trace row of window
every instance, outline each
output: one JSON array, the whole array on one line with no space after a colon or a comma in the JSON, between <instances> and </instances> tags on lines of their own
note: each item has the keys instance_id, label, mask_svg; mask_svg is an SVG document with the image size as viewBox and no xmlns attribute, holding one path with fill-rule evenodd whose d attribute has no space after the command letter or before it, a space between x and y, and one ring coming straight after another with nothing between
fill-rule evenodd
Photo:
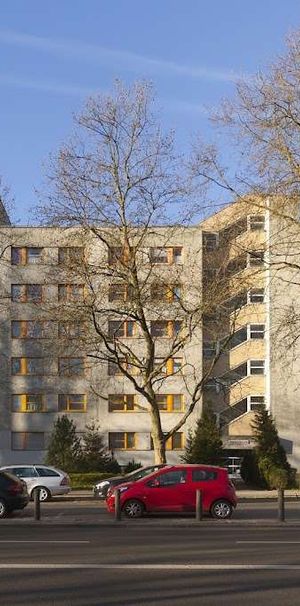
<instances>
[{"instance_id":1,"label":"row of window","mask_svg":"<svg viewBox=\"0 0 300 606\"><path fill-rule=\"evenodd\" d=\"M226 349L232 349L243 343L248 340L261 340L265 338L265 324L253 324L243 327L235 332L231 337L226 346ZM228 337L217 342L205 341L203 343L203 354L204 358L213 358L224 346L228 339Z\"/></svg>"},{"instance_id":2,"label":"row of window","mask_svg":"<svg viewBox=\"0 0 300 606\"><path fill-rule=\"evenodd\" d=\"M41 357L13 357L11 360L11 375L42 375L46 374L45 364L50 359ZM61 376L84 376L85 372L85 359L82 357L62 357L58 359L58 374Z\"/></svg>"},{"instance_id":3,"label":"row of window","mask_svg":"<svg viewBox=\"0 0 300 606\"><path fill-rule=\"evenodd\" d=\"M244 231L248 230L253 231L265 231L265 216L261 214L259 215L252 215L248 217L241 220L238 230L232 230L232 233L230 233L230 226L228 233L229 237L235 237ZM227 229L225 233L209 232L203 232L203 247L205 251L210 252L216 249L219 245L220 241L226 239Z\"/></svg>"},{"instance_id":4,"label":"row of window","mask_svg":"<svg viewBox=\"0 0 300 606\"><path fill-rule=\"evenodd\" d=\"M23 450L27 451L44 450L46 449L46 436L44 432L11 432L11 446L12 450ZM138 435L134 432L110 432L108 435L109 447L111 451L120 450L135 450L138 446ZM184 447L184 434L181 432L176 432L166 443L166 450L182 450ZM149 449L153 449L152 439L150 438Z\"/></svg>"},{"instance_id":5,"label":"row of window","mask_svg":"<svg viewBox=\"0 0 300 606\"><path fill-rule=\"evenodd\" d=\"M55 411L53 407L48 405L43 394L12 394L11 399L11 408L12 412L25 412L32 413L55 412L85 412L87 408L87 398L85 394L58 394L58 402ZM139 405L137 396L133 394L110 394L108 397L108 412L145 412L146 409ZM158 394L157 399L159 410L163 412L180 412L184 411L184 396L181 394Z\"/></svg>"},{"instance_id":6,"label":"row of window","mask_svg":"<svg viewBox=\"0 0 300 606\"><path fill-rule=\"evenodd\" d=\"M18 303L32 303L36 304L41 303L44 299L44 285L40 284L11 284L11 301ZM58 301L63 302L78 302L83 301L85 292L84 285L80 284L62 284L58 286Z\"/></svg>"},{"instance_id":7,"label":"row of window","mask_svg":"<svg viewBox=\"0 0 300 606\"><path fill-rule=\"evenodd\" d=\"M40 264L44 262L44 247L11 247L11 264L25 266L25 265ZM182 247L150 247L147 255L150 262L154 264L182 264L182 255L183 251ZM61 265L76 265L84 260L84 247L60 247L58 250L58 263ZM108 261L109 265L113 265L118 262L124 262L128 260L130 251L121 247L110 247L108 254Z\"/></svg>"},{"instance_id":8,"label":"row of window","mask_svg":"<svg viewBox=\"0 0 300 606\"><path fill-rule=\"evenodd\" d=\"M37 357L13 357L11 360L11 375L34 376L41 376L51 374L45 367L49 362L49 358ZM58 359L58 375L66 377L77 377L84 376L86 371L85 358L81 357L62 357ZM165 362L163 358L155 358L154 363L154 367L160 369L161 375L170 375L175 374L181 370L182 366L182 358L171 358ZM144 369L132 360L123 358L120 361L121 366L132 374L137 375ZM113 361L108 362L108 374L111 376L122 375L122 369Z\"/></svg>"},{"instance_id":9,"label":"row of window","mask_svg":"<svg viewBox=\"0 0 300 606\"><path fill-rule=\"evenodd\" d=\"M237 382L250 375L265 375L265 360L249 360L243 363L239 366L229 371L224 375L218 378L212 378L207 381L204 386L204 391L212 391L218 393L220 393L224 387L227 387Z\"/></svg>"},{"instance_id":10,"label":"row of window","mask_svg":"<svg viewBox=\"0 0 300 606\"><path fill-rule=\"evenodd\" d=\"M40 284L11 284L11 301L19 303L40 303L45 299L44 290L44 285ZM156 283L151 286L151 299L154 301L163 301L171 303L180 299L181 295L181 289L179 284L158 284ZM79 302L83 300L85 290L84 285L78 284L62 284L58 286L58 302ZM131 291L127 284L120 283L110 284L108 295L109 301L129 301L131 297Z\"/></svg>"},{"instance_id":11,"label":"row of window","mask_svg":"<svg viewBox=\"0 0 300 606\"><path fill-rule=\"evenodd\" d=\"M44 262L44 247L11 247L11 265L23 265L21 266L39 264ZM84 260L84 247L60 247L58 250L58 263L61 265L69 264L76 265Z\"/></svg>"}]
</instances>

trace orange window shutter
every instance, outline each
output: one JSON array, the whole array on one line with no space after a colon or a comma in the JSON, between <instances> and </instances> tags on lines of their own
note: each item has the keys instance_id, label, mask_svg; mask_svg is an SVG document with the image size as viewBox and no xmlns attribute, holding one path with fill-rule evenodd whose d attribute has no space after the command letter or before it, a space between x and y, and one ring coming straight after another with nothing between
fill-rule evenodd
<instances>
[{"instance_id":1,"label":"orange window shutter","mask_svg":"<svg viewBox=\"0 0 300 606\"><path fill-rule=\"evenodd\" d=\"M169 394L168 396L167 394L167 408L168 412L171 412L173 409L173 395Z\"/></svg>"},{"instance_id":2,"label":"orange window shutter","mask_svg":"<svg viewBox=\"0 0 300 606\"><path fill-rule=\"evenodd\" d=\"M172 375L173 373L173 359L169 358L171 359L168 359L166 364L167 372L168 375Z\"/></svg>"}]
</instances>

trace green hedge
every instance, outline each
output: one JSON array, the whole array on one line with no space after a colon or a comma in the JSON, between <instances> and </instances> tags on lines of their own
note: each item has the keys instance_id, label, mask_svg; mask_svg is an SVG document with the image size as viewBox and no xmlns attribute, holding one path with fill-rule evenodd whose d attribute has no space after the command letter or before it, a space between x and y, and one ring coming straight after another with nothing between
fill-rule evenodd
<instances>
[{"instance_id":1,"label":"green hedge","mask_svg":"<svg viewBox=\"0 0 300 606\"><path fill-rule=\"evenodd\" d=\"M116 474L104 472L103 473L99 472L90 472L88 473L71 473L69 474L71 481L71 486L73 490L92 490L93 485L97 482L110 477L114 476Z\"/></svg>"}]
</instances>

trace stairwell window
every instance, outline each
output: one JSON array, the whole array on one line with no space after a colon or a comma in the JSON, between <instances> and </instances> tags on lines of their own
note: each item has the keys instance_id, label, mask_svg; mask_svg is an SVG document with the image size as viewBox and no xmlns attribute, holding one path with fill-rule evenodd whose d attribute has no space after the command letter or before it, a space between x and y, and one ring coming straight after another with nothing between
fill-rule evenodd
<instances>
[{"instance_id":1,"label":"stairwell window","mask_svg":"<svg viewBox=\"0 0 300 606\"><path fill-rule=\"evenodd\" d=\"M218 246L218 235L217 233L203 232L203 248L205 252L211 252L215 250Z\"/></svg>"},{"instance_id":2,"label":"stairwell window","mask_svg":"<svg viewBox=\"0 0 300 606\"><path fill-rule=\"evenodd\" d=\"M249 226L251 231L260 231L265 229L265 216L263 215L254 215L249 217Z\"/></svg>"},{"instance_id":3,"label":"stairwell window","mask_svg":"<svg viewBox=\"0 0 300 606\"><path fill-rule=\"evenodd\" d=\"M265 407L265 397L260 395L256 396L250 396L249 409L249 410L254 411L260 410Z\"/></svg>"},{"instance_id":4,"label":"stairwell window","mask_svg":"<svg viewBox=\"0 0 300 606\"><path fill-rule=\"evenodd\" d=\"M265 361L263 360L250 360L250 374L253 375L263 375L265 370Z\"/></svg>"},{"instance_id":5,"label":"stairwell window","mask_svg":"<svg viewBox=\"0 0 300 606\"><path fill-rule=\"evenodd\" d=\"M203 356L205 359L209 359L214 358L217 352L216 344L213 342L205 342L204 340L203 345Z\"/></svg>"},{"instance_id":6,"label":"stairwell window","mask_svg":"<svg viewBox=\"0 0 300 606\"><path fill-rule=\"evenodd\" d=\"M262 250L257 250L259 251L254 251L248 254L248 261L249 267L259 267L263 265L264 263L264 251Z\"/></svg>"},{"instance_id":7,"label":"stairwell window","mask_svg":"<svg viewBox=\"0 0 300 606\"><path fill-rule=\"evenodd\" d=\"M265 325L263 324L253 324L251 325L250 326L250 339L264 339L265 335Z\"/></svg>"},{"instance_id":8,"label":"stairwell window","mask_svg":"<svg viewBox=\"0 0 300 606\"><path fill-rule=\"evenodd\" d=\"M251 289L249 292L249 299L250 303L264 303L264 289Z\"/></svg>"}]
</instances>

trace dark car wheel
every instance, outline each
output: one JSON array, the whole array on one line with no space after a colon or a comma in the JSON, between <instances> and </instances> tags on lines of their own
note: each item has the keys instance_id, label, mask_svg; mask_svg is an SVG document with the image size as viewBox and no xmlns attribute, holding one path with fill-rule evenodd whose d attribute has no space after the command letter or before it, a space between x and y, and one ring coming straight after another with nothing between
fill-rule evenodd
<instances>
[{"instance_id":1,"label":"dark car wheel","mask_svg":"<svg viewBox=\"0 0 300 606\"><path fill-rule=\"evenodd\" d=\"M124 505L122 509L127 518L139 518L143 516L144 511L144 507L142 503L140 501L131 499L133 500L128 500Z\"/></svg>"},{"instance_id":2,"label":"dark car wheel","mask_svg":"<svg viewBox=\"0 0 300 606\"><path fill-rule=\"evenodd\" d=\"M40 502L44 502L50 500L51 496L51 494L49 490L45 487L41 486L42 487L36 487L36 488L32 490L31 497L33 500L35 492L39 490L39 498Z\"/></svg>"},{"instance_id":3,"label":"dark car wheel","mask_svg":"<svg viewBox=\"0 0 300 606\"><path fill-rule=\"evenodd\" d=\"M229 501L221 499L219 500L214 502L210 510L212 517L219 519L228 519L231 517L233 509L231 504Z\"/></svg>"},{"instance_id":4,"label":"dark car wheel","mask_svg":"<svg viewBox=\"0 0 300 606\"><path fill-rule=\"evenodd\" d=\"M4 500L2 499L0 499L0 518L5 518L8 513L8 509L6 504Z\"/></svg>"}]
</instances>

